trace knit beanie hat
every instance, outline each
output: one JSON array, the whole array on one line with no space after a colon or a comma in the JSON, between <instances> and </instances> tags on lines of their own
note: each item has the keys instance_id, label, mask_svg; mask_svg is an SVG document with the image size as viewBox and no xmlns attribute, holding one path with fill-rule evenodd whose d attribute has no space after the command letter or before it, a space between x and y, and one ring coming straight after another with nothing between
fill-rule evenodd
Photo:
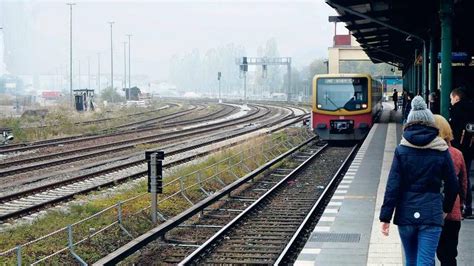
<instances>
[{"instance_id":1,"label":"knit beanie hat","mask_svg":"<svg viewBox=\"0 0 474 266\"><path fill-rule=\"evenodd\" d=\"M410 113L408 114L407 121L408 123L418 121L426 122L434 124L435 122L434 117L432 113L428 108L427 110L427 105L424 100L421 96L417 96L412 99L411 106L412 107Z\"/></svg>"}]
</instances>

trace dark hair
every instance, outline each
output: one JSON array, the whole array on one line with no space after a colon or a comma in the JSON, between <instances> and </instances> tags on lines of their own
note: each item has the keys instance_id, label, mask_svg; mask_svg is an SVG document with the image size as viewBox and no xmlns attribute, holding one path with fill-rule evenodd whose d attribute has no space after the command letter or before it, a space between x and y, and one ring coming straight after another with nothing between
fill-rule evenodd
<instances>
[{"instance_id":1,"label":"dark hair","mask_svg":"<svg viewBox=\"0 0 474 266\"><path fill-rule=\"evenodd\" d=\"M408 92L408 96L412 99L414 98L414 94L410 92L409 94Z\"/></svg>"},{"instance_id":2,"label":"dark hair","mask_svg":"<svg viewBox=\"0 0 474 266\"><path fill-rule=\"evenodd\" d=\"M461 100L466 98L466 94L464 90L460 88L457 88L453 90L452 89L451 94L454 96L458 96Z\"/></svg>"}]
</instances>

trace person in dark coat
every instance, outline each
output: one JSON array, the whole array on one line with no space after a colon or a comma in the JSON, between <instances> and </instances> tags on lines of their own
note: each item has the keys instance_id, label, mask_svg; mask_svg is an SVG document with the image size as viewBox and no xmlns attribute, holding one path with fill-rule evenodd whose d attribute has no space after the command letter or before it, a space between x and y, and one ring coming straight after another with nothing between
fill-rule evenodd
<instances>
[{"instance_id":1,"label":"person in dark coat","mask_svg":"<svg viewBox=\"0 0 474 266\"><path fill-rule=\"evenodd\" d=\"M409 114L400 145L396 148L385 191L384 199L379 218L382 224L382 233L387 236L394 211L393 223L397 225L404 250L407 265L434 265L436 250L446 215L451 212L458 192L458 184L452 159L448 151L448 145L438 134L433 115L421 96L415 96L411 104L412 108ZM444 186L444 197L440 190Z\"/></svg>"},{"instance_id":2,"label":"person in dark coat","mask_svg":"<svg viewBox=\"0 0 474 266\"><path fill-rule=\"evenodd\" d=\"M435 90L437 91L430 93L429 98L429 108L433 114L439 114L440 112L440 103L439 94L439 90Z\"/></svg>"},{"instance_id":3,"label":"person in dark coat","mask_svg":"<svg viewBox=\"0 0 474 266\"><path fill-rule=\"evenodd\" d=\"M453 90L450 94L451 104L449 111L450 116L449 123L452 129L454 138L452 142L453 146L462 152L465 162L467 170L467 191L465 197L465 206L463 216L469 219L473 219L472 212L472 195L471 184L469 174L473 157L473 149L470 138L469 140L466 133L466 124L469 122L474 122L474 112L473 103L468 100L464 91L458 88Z\"/></svg>"},{"instance_id":4,"label":"person in dark coat","mask_svg":"<svg viewBox=\"0 0 474 266\"><path fill-rule=\"evenodd\" d=\"M392 98L394 102L394 110L397 111L398 109L398 105L397 107L398 101L398 93L396 89L395 88L392 96Z\"/></svg>"},{"instance_id":5,"label":"person in dark coat","mask_svg":"<svg viewBox=\"0 0 474 266\"><path fill-rule=\"evenodd\" d=\"M403 113L403 124L406 124L408 116L411 110L411 102L414 96L414 94L412 93L408 93L407 96L406 102L404 106Z\"/></svg>"}]
</instances>

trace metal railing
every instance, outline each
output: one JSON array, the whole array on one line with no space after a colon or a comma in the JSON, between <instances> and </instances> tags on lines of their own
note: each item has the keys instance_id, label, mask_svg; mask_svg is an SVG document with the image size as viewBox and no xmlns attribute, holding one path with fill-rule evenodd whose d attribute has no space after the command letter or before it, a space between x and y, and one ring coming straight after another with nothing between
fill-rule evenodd
<instances>
[{"instance_id":1,"label":"metal railing","mask_svg":"<svg viewBox=\"0 0 474 266\"><path fill-rule=\"evenodd\" d=\"M116 229L129 239L133 238L134 232L139 235L143 230L132 228L133 221L126 225L127 220L137 219L148 229L153 227L149 214L150 204L140 208L134 206L144 202L148 202L149 193L142 193L117 203L81 220L61 228L55 231L0 253L0 263L2 263L2 257L7 261L14 261L16 256L17 265L28 262L32 265L47 264L49 260L57 256L71 256L81 264L85 264L85 259L78 254L77 247L83 243L91 243L91 239L109 230ZM259 146L255 145L234 154L205 167L177 177L170 180L165 180L163 187L163 197L158 202L159 209L167 203L183 201L190 206L211 195L216 191L239 178L243 174L276 157L281 153L287 150L311 137L312 133L306 130L297 130L295 134L289 136L281 135L264 142ZM47 245L47 241L64 243L64 247L49 254L28 254L28 250L35 245ZM157 213L162 221L166 221L167 216L177 215L178 213L171 211L167 214L166 208L162 208L161 212ZM89 226L96 224L99 219L102 228L96 229ZM174 173L169 173L171 177Z\"/></svg>"}]
</instances>

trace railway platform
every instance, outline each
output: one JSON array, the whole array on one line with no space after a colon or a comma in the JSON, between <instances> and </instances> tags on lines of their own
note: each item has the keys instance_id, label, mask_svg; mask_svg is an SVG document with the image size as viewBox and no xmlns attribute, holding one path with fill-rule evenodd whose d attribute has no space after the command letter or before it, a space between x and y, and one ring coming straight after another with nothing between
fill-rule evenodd
<instances>
[{"instance_id":1,"label":"railway platform","mask_svg":"<svg viewBox=\"0 0 474 266\"><path fill-rule=\"evenodd\" d=\"M395 149L401 138L402 132L401 113L393 111L389 104L384 103L384 110L379 123L375 124L362 145L319 220L317 224L297 258L294 265L403 265L403 255L397 227L392 224L389 237L383 236L380 231L380 223L378 218L383 199L386 184ZM462 223L458 248L458 265L471 265L474 260L474 220L464 220Z\"/></svg>"}]
</instances>

